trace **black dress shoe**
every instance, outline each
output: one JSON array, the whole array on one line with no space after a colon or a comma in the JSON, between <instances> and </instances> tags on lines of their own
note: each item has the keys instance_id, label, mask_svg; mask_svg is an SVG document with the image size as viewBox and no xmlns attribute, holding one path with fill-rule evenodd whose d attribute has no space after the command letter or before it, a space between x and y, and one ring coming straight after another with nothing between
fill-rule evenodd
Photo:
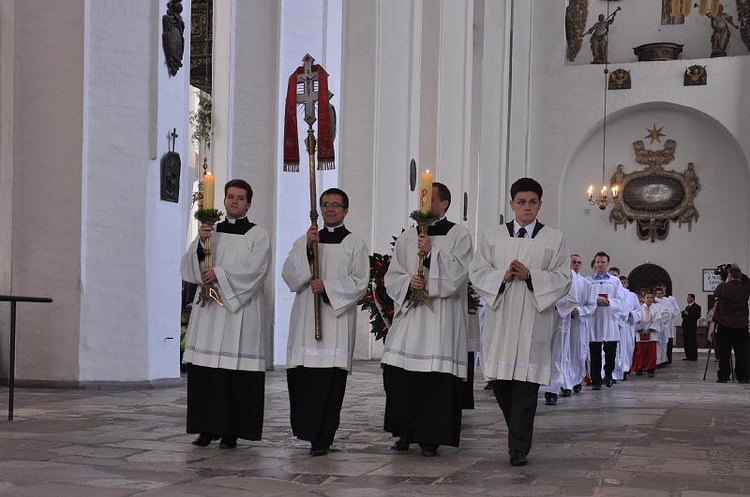
<instances>
[{"instance_id":1,"label":"black dress shoe","mask_svg":"<svg viewBox=\"0 0 750 497\"><path fill-rule=\"evenodd\" d=\"M493 390L493 386L492 386L491 382L486 382L485 386L482 388L485 390Z\"/></svg>"},{"instance_id":2,"label":"black dress shoe","mask_svg":"<svg viewBox=\"0 0 750 497\"><path fill-rule=\"evenodd\" d=\"M432 444L420 444L421 451L421 455L424 457L434 457L438 455L437 451L438 447L438 445Z\"/></svg>"},{"instance_id":3,"label":"black dress shoe","mask_svg":"<svg viewBox=\"0 0 750 497\"><path fill-rule=\"evenodd\" d=\"M561 396L564 397L570 397L571 395L571 390L569 389L562 389Z\"/></svg>"},{"instance_id":4,"label":"black dress shoe","mask_svg":"<svg viewBox=\"0 0 750 497\"><path fill-rule=\"evenodd\" d=\"M608 376L608 377L605 378L605 383L606 387L610 388L613 386L614 382L613 378Z\"/></svg>"},{"instance_id":5,"label":"black dress shoe","mask_svg":"<svg viewBox=\"0 0 750 497\"><path fill-rule=\"evenodd\" d=\"M408 438L402 436L392 445L390 449L399 452L405 452L409 450L410 444Z\"/></svg>"},{"instance_id":6,"label":"black dress shoe","mask_svg":"<svg viewBox=\"0 0 750 497\"><path fill-rule=\"evenodd\" d=\"M729 381L726 379L717 379L716 383L726 383Z\"/></svg>"},{"instance_id":7,"label":"black dress shoe","mask_svg":"<svg viewBox=\"0 0 750 497\"><path fill-rule=\"evenodd\" d=\"M647 377L652 378L656 377L655 376L655 371L651 370L652 371L648 371L647 376Z\"/></svg>"},{"instance_id":8,"label":"black dress shoe","mask_svg":"<svg viewBox=\"0 0 750 497\"><path fill-rule=\"evenodd\" d=\"M514 451L510 451L510 464L513 466L523 466L527 464L527 458L525 454L516 450L512 450Z\"/></svg>"},{"instance_id":9,"label":"black dress shoe","mask_svg":"<svg viewBox=\"0 0 750 497\"><path fill-rule=\"evenodd\" d=\"M551 393L549 392L545 392L544 397L545 395L545 404L548 405L552 406L556 405L557 401L557 394Z\"/></svg>"},{"instance_id":10,"label":"black dress shoe","mask_svg":"<svg viewBox=\"0 0 750 497\"><path fill-rule=\"evenodd\" d=\"M627 381L628 379L629 372L624 372L623 375L622 381Z\"/></svg>"},{"instance_id":11,"label":"black dress shoe","mask_svg":"<svg viewBox=\"0 0 750 497\"><path fill-rule=\"evenodd\" d=\"M193 441L192 444L193 445L201 447L205 447L209 445L212 441L219 440L220 436L207 433L200 433L196 440Z\"/></svg>"},{"instance_id":12,"label":"black dress shoe","mask_svg":"<svg viewBox=\"0 0 750 497\"><path fill-rule=\"evenodd\" d=\"M312 456L320 456L327 455L329 450L329 446L322 446L314 444L312 444L309 454Z\"/></svg>"},{"instance_id":13,"label":"black dress shoe","mask_svg":"<svg viewBox=\"0 0 750 497\"><path fill-rule=\"evenodd\" d=\"M575 386L574 384L573 390L576 394L581 392L582 388L582 385L580 384L576 384Z\"/></svg>"},{"instance_id":14,"label":"black dress shoe","mask_svg":"<svg viewBox=\"0 0 750 497\"><path fill-rule=\"evenodd\" d=\"M221 439L220 445L220 449L235 449L237 446L237 437L223 436Z\"/></svg>"},{"instance_id":15,"label":"black dress shoe","mask_svg":"<svg viewBox=\"0 0 750 497\"><path fill-rule=\"evenodd\" d=\"M592 390L601 390L601 384L592 384Z\"/></svg>"}]
</instances>

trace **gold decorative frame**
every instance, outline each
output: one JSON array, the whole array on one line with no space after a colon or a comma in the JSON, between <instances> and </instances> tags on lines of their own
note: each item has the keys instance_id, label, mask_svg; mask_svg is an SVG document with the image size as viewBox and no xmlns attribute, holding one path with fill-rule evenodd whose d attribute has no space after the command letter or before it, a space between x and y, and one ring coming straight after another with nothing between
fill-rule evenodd
<instances>
[{"instance_id":1,"label":"gold decorative frame","mask_svg":"<svg viewBox=\"0 0 750 497\"><path fill-rule=\"evenodd\" d=\"M670 222L677 222L679 227L686 223L690 232L693 222L698 220L699 214L694 202L701 188L695 169L694 163L690 162L683 173L663 168L665 165L673 161L676 144L675 140L666 140L664 147L659 150L646 150L643 140L637 140L633 145L637 162L646 166L644 169L625 174L623 164L618 165L610 180L610 185L619 185L622 193L615 201L609 219L613 224L616 232L618 225L626 227L628 223L636 222L636 231L639 239L654 241L667 239Z\"/></svg>"}]
</instances>

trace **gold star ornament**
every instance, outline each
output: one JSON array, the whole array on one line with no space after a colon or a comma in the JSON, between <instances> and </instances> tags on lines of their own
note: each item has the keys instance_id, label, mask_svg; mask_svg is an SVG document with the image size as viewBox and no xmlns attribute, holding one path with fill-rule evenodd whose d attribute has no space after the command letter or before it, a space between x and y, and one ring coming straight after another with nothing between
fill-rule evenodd
<instances>
[{"instance_id":1,"label":"gold star ornament","mask_svg":"<svg viewBox=\"0 0 750 497\"><path fill-rule=\"evenodd\" d=\"M650 139L650 144L653 144L654 141L661 143L660 138L666 136L665 134L661 133L663 126L657 129L655 123L651 129L647 129L648 133L644 138L645 140L646 138Z\"/></svg>"}]
</instances>

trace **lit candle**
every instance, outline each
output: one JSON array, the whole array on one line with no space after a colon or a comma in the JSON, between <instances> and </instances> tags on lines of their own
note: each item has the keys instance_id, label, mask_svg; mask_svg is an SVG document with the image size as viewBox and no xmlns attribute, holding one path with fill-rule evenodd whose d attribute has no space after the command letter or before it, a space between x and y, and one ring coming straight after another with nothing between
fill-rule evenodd
<instances>
[{"instance_id":1,"label":"lit candle","mask_svg":"<svg viewBox=\"0 0 750 497\"><path fill-rule=\"evenodd\" d=\"M203 196L202 209L214 209L215 180L215 176L210 172L206 172L203 177Z\"/></svg>"},{"instance_id":2,"label":"lit candle","mask_svg":"<svg viewBox=\"0 0 750 497\"><path fill-rule=\"evenodd\" d=\"M434 178L434 174L428 170L426 170L421 174L420 189L420 212L425 213L431 210L432 185Z\"/></svg>"},{"instance_id":3,"label":"lit candle","mask_svg":"<svg viewBox=\"0 0 750 497\"><path fill-rule=\"evenodd\" d=\"M619 185L614 185L611 189L613 198L617 198L619 195Z\"/></svg>"}]
</instances>

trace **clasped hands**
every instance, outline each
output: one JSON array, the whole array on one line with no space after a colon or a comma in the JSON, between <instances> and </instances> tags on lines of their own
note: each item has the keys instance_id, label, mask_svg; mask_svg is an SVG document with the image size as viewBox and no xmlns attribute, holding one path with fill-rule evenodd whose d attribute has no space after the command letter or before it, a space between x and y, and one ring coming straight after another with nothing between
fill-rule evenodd
<instances>
[{"instance_id":1,"label":"clasped hands","mask_svg":"<svg viewBox=\"0 0 750 497\"><path fill-rule=\"evenodd\" d=\"M517 260L513 260L504 274L503 279L504 283L509 283L517 278L521 280L526 281L530 278L530 270L524 264Z\"/></svg>"}]
</instances>

